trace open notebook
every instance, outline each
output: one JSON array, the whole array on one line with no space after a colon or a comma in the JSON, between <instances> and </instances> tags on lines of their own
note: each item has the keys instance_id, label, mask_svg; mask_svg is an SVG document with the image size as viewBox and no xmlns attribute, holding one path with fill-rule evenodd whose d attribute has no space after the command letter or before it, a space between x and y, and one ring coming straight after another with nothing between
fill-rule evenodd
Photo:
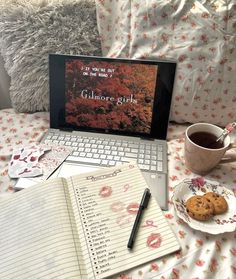
<instances>
[{"instance_id":1,"label":"open notebook","mask_svg":"<svg viewBox=\"0 0 236 279\"><path fill-rule=\"evenodd\" d=\"M67 179L59 178L48 180L31 188L26 189L0 201L0 278L15 278L19 279L30 278L104 278L147 262L180 249L179 243L154 198L150 200L148 207L144 212L133 250L127 250L127 244L140 200L147 185L140 171L136 165L129 164L118 167L110 168L96 172L71 177Z\"/></svg>"}]
</instances>

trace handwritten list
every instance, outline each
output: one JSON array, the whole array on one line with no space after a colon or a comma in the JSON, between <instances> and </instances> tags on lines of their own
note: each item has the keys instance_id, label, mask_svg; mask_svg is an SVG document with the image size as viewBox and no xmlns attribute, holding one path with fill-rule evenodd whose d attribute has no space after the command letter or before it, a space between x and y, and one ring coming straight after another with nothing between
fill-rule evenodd
<instances>
[{"instance_id":1,"label":"handwritten list","mask_svg":"<svg viewBox=\"0 0 236 279\"><path fill-rule=\"evenodd\" d=\"M88 278L103 278L155 259L179 249L179 244L168 223L165 219L161 210L153 197L151 199L147 209L144 213L140 227L137 236L134 247L131 251L127 249L127 244L144 190L147 185L142 175L137 166L131 164L122 167L100 172L95 175L85 175L78 177L71 177L68 181L76 223L80 237L80 242L87 271Z\"/></svg>"}]
</instances>

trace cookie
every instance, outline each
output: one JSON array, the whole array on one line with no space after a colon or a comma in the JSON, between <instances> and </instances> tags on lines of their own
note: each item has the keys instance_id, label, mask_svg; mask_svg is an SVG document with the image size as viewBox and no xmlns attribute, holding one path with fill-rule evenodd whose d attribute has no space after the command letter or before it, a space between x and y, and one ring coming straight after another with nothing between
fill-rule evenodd
<instances>
[{"instance_id":1,"label":"cookie","mask_svg":"<svg viewBox=\"0 0 236 279\"><path fill-rule=\"evenodd\" d=\"M203 196L197 195L189 198L186 202L186 207L188 215L194 219L201 221L206 221L210 219L213 216L214 212L214 207L212 203L206 198Z\"/></svg>"},{"instance_id":2,"label":"cookie","mask_svg":"<svg viewBox=\"0 0 236 279\"><path fill-rule=\"evenodd\" d=\"M208 201L212 202L212 203L214 207L214 214L221 214L225 213L228 209L228 205L227 202L223 196L213 192L209 192L203 195Z\"/></svg>"}]
</instances>

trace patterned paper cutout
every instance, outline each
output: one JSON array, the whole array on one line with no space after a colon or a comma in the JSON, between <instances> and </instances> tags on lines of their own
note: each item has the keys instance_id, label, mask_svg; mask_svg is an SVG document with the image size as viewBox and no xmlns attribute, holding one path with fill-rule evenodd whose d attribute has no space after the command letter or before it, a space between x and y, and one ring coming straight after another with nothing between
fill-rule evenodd
<instances>
[{"instance_id":1,"label":"patterned paper cutout","mask_svg":"<svg viewBox=\"0 0 236 279\"><path fill-rule=\"evenodd\" d=\"M43 170L39 163L40 158L46 151L50 150L50 147L33 145L33 146L19 148L14 150L12 156L9 166L8 173L11 178L28 177L33 177L38 176L43 174Z\"/></svg>"}]
</instances>

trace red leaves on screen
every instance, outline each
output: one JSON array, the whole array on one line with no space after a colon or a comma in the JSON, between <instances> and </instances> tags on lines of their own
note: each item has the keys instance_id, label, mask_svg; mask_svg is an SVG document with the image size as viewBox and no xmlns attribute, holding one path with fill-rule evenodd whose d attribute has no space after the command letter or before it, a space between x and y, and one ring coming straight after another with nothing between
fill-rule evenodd
<instances>
[{"instance_id":1,"label":"red leaves on screen","mask_svg":"<svg viewBox=\"0 0 236 279\"><path fill-rule=\"evenodd\" d=\"M118 62L112 64L102 61L91 62L87 61L69 60L66 63L65 81L66 79L66 122L70 124L85 127L98 127L104 129L108 129L133 132L142 133L149 133L151 128L152 114L152 109L154 101L157 71L157 67L143 64L125 64Z\"/></svg>"}]
</instances>

